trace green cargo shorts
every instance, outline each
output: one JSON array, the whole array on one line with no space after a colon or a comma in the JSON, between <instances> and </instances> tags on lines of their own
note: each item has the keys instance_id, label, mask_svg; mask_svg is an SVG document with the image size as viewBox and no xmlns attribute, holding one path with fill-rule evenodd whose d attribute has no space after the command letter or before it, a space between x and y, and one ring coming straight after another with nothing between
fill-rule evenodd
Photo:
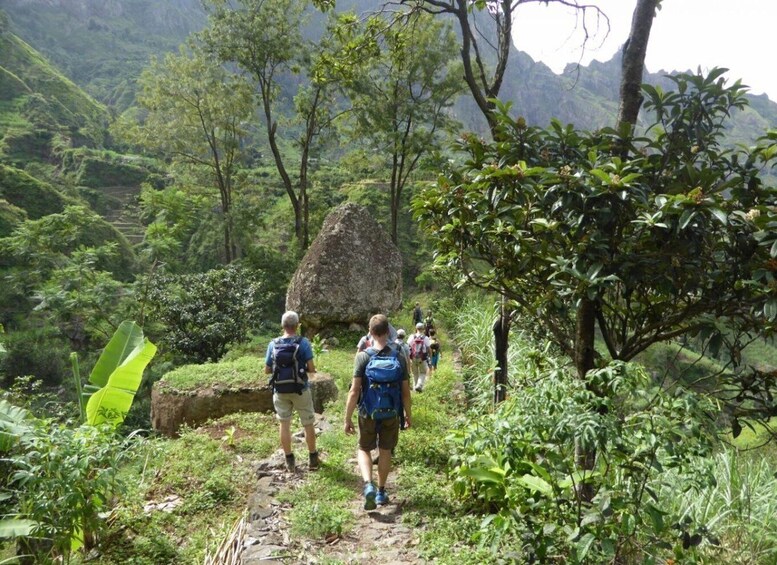
<instances>
[{"instance_id":1,"label":"green cargo shorts","mask_svg":"<svg viewBox=\"0 0 777 565\"><path fill-rule=\"evenodd\" d=\"M399 418L393 418L377 421L370 418L365 418L360 415L358 419L359 429L359 448L364 451L370 451L378 447L385 450L390 450L395 448L398 442L399 430Z\"/></svg>"}]
</instances>

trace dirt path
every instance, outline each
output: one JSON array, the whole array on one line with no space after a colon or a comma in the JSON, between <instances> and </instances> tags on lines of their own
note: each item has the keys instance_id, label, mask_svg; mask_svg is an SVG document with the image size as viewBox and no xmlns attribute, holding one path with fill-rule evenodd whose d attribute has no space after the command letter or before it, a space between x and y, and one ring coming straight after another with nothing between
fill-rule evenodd
<instances>
[{"instance_id":1,"label":"dirt path","mask_svg":"<svg viewBox=\"0 0 777 565\"><path fill-rule=\"evenodd\" d=\"M345 564L370 563L390 565L422 562L416 549L417 541L413 529L402 524L402 511L406 501L396 487L396 469L392 470L386 485L391 498L389 503L372 511L364 511L356 458L348 463L353 464L354 480L354 496L348 504L355 519L354 527L341 537L333 537L327 540L292 540L288 534L289 526L284 513L290 508L277 500L276 495L282 490L298 487L305 482L307 471L304 465L299 465L296 474L285 471L282 450L258 464L258 489L249 500L247 516L234 530L231 541L225 544L220 554L212 559L213 565L228 563L247 565L340 563Z\"/></svg>"},{"instance_id":2,"label":"dirt path","mask_svg":"<svg viewBox=\"0 0 777 565\"><path fill-rule=\"evenodd\" d=\"M291 539L288 533L289 525L284 516L289 507L279 502L275 497L281 490L297 488L306 481L307 472L306 463L299 465L296 474L285 471L283 452L279 451L258 465L259 487L250 500L246 519L236 527L232 542L234 557L213 560L213 564L267 565L276 564L357 564L366 563L382 565L413 564L423 562L418 550L418 530L403 524L403 511L406 501L401 490L396 487L397 465L392 469L386 485L391 503L371 511L364 511L359 468L355 457L349 461L354 474L353 497L348 504L355 520L354 526L344 535L324 540ZM317 416L316 426L324 433L332 429L323 416ZM454 369L459 375L461 368L458 352L453 352Z\"/></svg>"}]
</instances>

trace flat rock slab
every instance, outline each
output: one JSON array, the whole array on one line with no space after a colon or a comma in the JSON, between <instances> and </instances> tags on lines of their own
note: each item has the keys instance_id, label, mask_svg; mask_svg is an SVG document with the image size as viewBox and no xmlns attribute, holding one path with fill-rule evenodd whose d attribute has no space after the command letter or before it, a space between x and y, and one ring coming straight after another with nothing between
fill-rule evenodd
<instances>
[{"instance_id":1,"label":"flat rock slab","mask_svg":"<svg viewBox=\"0 0 777 565\"><path fill-rule=\"evenodd\" d=\"M176 437L179 429L184 423L194 428L209 420L240 412L273 412L272 390L264 378L254 386L244 386L238 389L229 388L217 383L199 389L183 391L175 389L162 381L155 384L152 390L151 421L155 430L169 437ZM310 376L310 382L315 412L322 413L326 405L337 398L338 390L333 377L325 373L317 373Z\"/></svg>"}]
</instances>

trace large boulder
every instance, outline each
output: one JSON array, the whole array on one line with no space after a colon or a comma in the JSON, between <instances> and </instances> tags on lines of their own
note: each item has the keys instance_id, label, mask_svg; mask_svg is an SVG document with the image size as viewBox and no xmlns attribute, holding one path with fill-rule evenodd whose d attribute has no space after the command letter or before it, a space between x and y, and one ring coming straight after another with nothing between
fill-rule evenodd
<instances>
[{"instance_id":1,"label":"large boulder","mask_svg":"<svg viewBox=\"0 0 777 565\"><path fill-rule=\"evenodd\" d=\"M239 412L273 412L272 391L263 372L264 360L260 358L241 358L235 361L213 364L182 366L169 373L153 386L151 414L152 425L155 430L167 436L175 437L183 423L195 428L208 420ZM318 373L309 376L315 412L322 413L326 405L337 399L338 391L334 378L325 373Z\"/></svg>"},{"instance_id":2,"label":"large boulder","mask_svg":"<svg viewBox=\"0 0 777 565\"><path fill-rule=\"evenodd\" d=\"M292 279L286 296L286 309L299 312L307 334L326 326L355 324L364 325L374 313L388 313L400 308L402 296L402 263L401 254L388 235L363 206L347 203L338 207L327 216L320 232L308 250Z\"/></svg>"}]
</instances>

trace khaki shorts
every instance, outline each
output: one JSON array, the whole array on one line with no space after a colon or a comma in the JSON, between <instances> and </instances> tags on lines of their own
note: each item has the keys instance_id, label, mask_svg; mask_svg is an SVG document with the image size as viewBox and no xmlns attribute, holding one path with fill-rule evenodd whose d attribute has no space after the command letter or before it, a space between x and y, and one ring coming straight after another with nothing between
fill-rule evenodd
<instances>
[{"instance_id":1,"label":"khaki shorts","mask_svg":"<svg viewBox=\"0 0 777 565\"><path fill-rule=\"evenodd\" d=\"M314 409L311 390L309 388L302 391L302 394L292 393L273 393L273 404L278 420L285 421L290 420L294 409L296 409L299 415L302 426L314 425L315 420Z\"/></svg>"},{"instance_id":2,"label":"khaki shorts","mask_svg":"<svg viewBox=\"0 0 777 565\"><path fill-rule=\"evenodd\" d=\"M358 419L359 423L359 448L364 451L370 451L378 447L385 450L390 450L397 446L399 433L399 418L394 418L377 421L370 418L365 418L360 415Z\"/></svg>"}]
</instances>

